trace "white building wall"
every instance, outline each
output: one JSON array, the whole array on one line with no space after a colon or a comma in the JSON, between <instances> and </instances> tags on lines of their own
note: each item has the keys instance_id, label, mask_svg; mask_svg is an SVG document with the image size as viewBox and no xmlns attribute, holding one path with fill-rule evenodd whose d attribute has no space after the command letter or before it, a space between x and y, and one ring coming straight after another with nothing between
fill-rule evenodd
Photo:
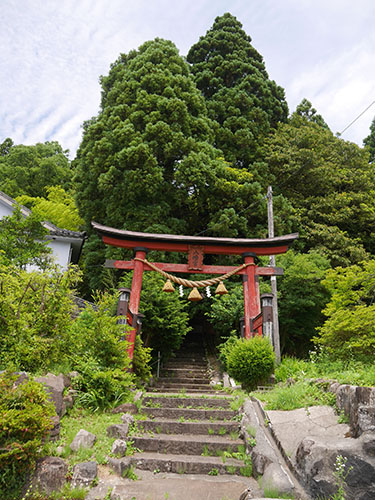
<instances>
[{"instance_id":1,"label":"white building wall","mask_svg":"<svg viewBox=\"0 0 375 500\"><path fill-rule=\"evenodd\" d=\"M49 240L48 245L52 250L55 261L55 263L62 267L63 269L67 269L68 265L70 261L71 251L71 243L62 241L53 240Z\"/></svg>"},{"instance_id":2,"label":"white building wall","mask_svg":"<svg viewBox=\"0 0 375 500\"><path fill-rule=\"evenodd\" d=\"M12 215L13 210L12 209L12 208L7 205L4 204L0 202L0 219L4 218L3 217Z\"/></svg>"}]
</instances>

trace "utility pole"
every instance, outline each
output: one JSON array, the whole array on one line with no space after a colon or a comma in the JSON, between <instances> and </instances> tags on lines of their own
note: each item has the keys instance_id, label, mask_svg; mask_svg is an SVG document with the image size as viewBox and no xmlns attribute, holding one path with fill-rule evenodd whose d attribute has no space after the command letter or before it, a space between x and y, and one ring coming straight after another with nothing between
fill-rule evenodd
<instances>
[{"instance_id":1,"label":"utility pole","mask_svg":"<svg viewBox=\"0 0 375 500\"><path fill-rule=\"evenodd\" d=\"M271 276L271 288L273 296L273 340L276 359L276 364L280 363L281 358L280 351L279 325L278 318L277 284L276 276ZM268 222L268 234L269 238L274 238L274 228L273 207L272 190L272 186L269 186L267 192L267 200ZM275 266L275 256L271 255L269 258L269 262L270 266Z\"/></svg>"}]
</instances>

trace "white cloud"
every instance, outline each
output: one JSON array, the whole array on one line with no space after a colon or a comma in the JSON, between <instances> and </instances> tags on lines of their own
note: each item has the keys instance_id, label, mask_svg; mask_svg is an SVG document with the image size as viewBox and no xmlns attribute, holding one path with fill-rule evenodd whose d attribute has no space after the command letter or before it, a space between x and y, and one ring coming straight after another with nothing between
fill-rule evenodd
<instances>
[{"instance_id":1,"label":"white cloud","mask_svg":"<svg viewBox=\"0 0 375 500\"><path fill-rule=\"evenodd\" d=\"M254 45L263 56L270 76L285 89L291 111L304 97L309 98L334 131L341 130L375 98L375 45L373 32L375 4L372 0L332 0L328 2L321 0L251 0L194 0L152 0L109 0L1 0L0 41L2 49L0 64L1 85L0 100L0 141L9 136L17 143L31 144L55 139L74 153L80 141L82 123L98 112L100 101L99 75L108 73L110 65L121 52L126 52L157 36L173 40L183 55L210 28L216 16L230 10L242 22ZM344 137L360 143L367 134L375 109L371 109L347 131Z\"/></svg>"}]
</instances>

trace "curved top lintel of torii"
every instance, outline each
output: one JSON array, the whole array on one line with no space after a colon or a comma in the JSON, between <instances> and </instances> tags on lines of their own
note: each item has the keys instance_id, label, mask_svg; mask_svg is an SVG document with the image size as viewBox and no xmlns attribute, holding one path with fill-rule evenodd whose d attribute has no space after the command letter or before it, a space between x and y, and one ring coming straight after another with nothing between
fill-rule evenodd
<instances>
[{"instance_id":1,"label":"curved top lintel of torii","mask_svg":"<svg viewBox=\"0 0 375 500\"><path fill-rule=\"evenodd\" d=\"M143 247L149 250L186 252L193 246L201 246L204 254L241 255L249 252L259 255L275 255L285 253L294 241L298 238L299 234L295 233L276 237L263 239L259 238L252 239L238 238L231 238L179 235L148 233L138 232L118 229L102 225L96 222L92 222L92 227L102 239L103 243L113 246L125 248L132 248Z\"/></svg>"}]
</instances>

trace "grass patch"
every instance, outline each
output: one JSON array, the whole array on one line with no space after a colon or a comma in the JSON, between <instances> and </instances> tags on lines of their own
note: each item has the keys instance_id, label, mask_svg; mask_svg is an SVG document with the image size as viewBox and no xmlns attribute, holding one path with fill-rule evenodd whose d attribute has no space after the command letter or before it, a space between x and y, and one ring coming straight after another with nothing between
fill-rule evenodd
<instances>
[{"instance_id":1,"label":"grass patch","mask_svg":"<svg viewBox=\"0 0 375 500\"><path fill-rule=\"evenodd\" d=\"M289 377L298 380L309 378L323 378L336 380L342 384L347 384L365 386L375 386L375 365L373 363L350 359L346 360L335 360L322 354L318 355L314 352L311 352L309 361L301 360L291 357L285 357L275 371L276 382L285 382Z\"/></svg>"},{"instance_id":2,"label":"grass patch","mask_svg":"<svg viewBox=\"0 0 375 500\"><path fill-rule=\"evenodd\" d=\"M113 424L122 424L121 415L97 411L93 412L87 409L76 408L62 418L60 422L60 439L54 443L50 442L46 444L46 454L57 456L57 447L63 447L63 451L59 456L65 459L72 465L87 461L94 460L99 464L107 464L107 457L110 453L112 445L116 438L106 436L106 431L107 427ZM97 439L93 447L89 449L82 448L75 452L70 449L70 445L76 435L80 429L84 429L96 435Z\"/></svg>"},{"instance_id":3,"label":"grass patch","mask_svg":"<svg viewBox=\"0 0 375 500\"><path fill-rule=\"evenodd\" d=\"M304 381L299 381L294 384L289 386L276 386L272 391L266 392L256 392L252 393L255 397L264 402L266 402L265 410L292 410L312 406L326 405L335 406L336 398L334 394L325 392L317 386Z\"/></svg>"}]
</instances>

